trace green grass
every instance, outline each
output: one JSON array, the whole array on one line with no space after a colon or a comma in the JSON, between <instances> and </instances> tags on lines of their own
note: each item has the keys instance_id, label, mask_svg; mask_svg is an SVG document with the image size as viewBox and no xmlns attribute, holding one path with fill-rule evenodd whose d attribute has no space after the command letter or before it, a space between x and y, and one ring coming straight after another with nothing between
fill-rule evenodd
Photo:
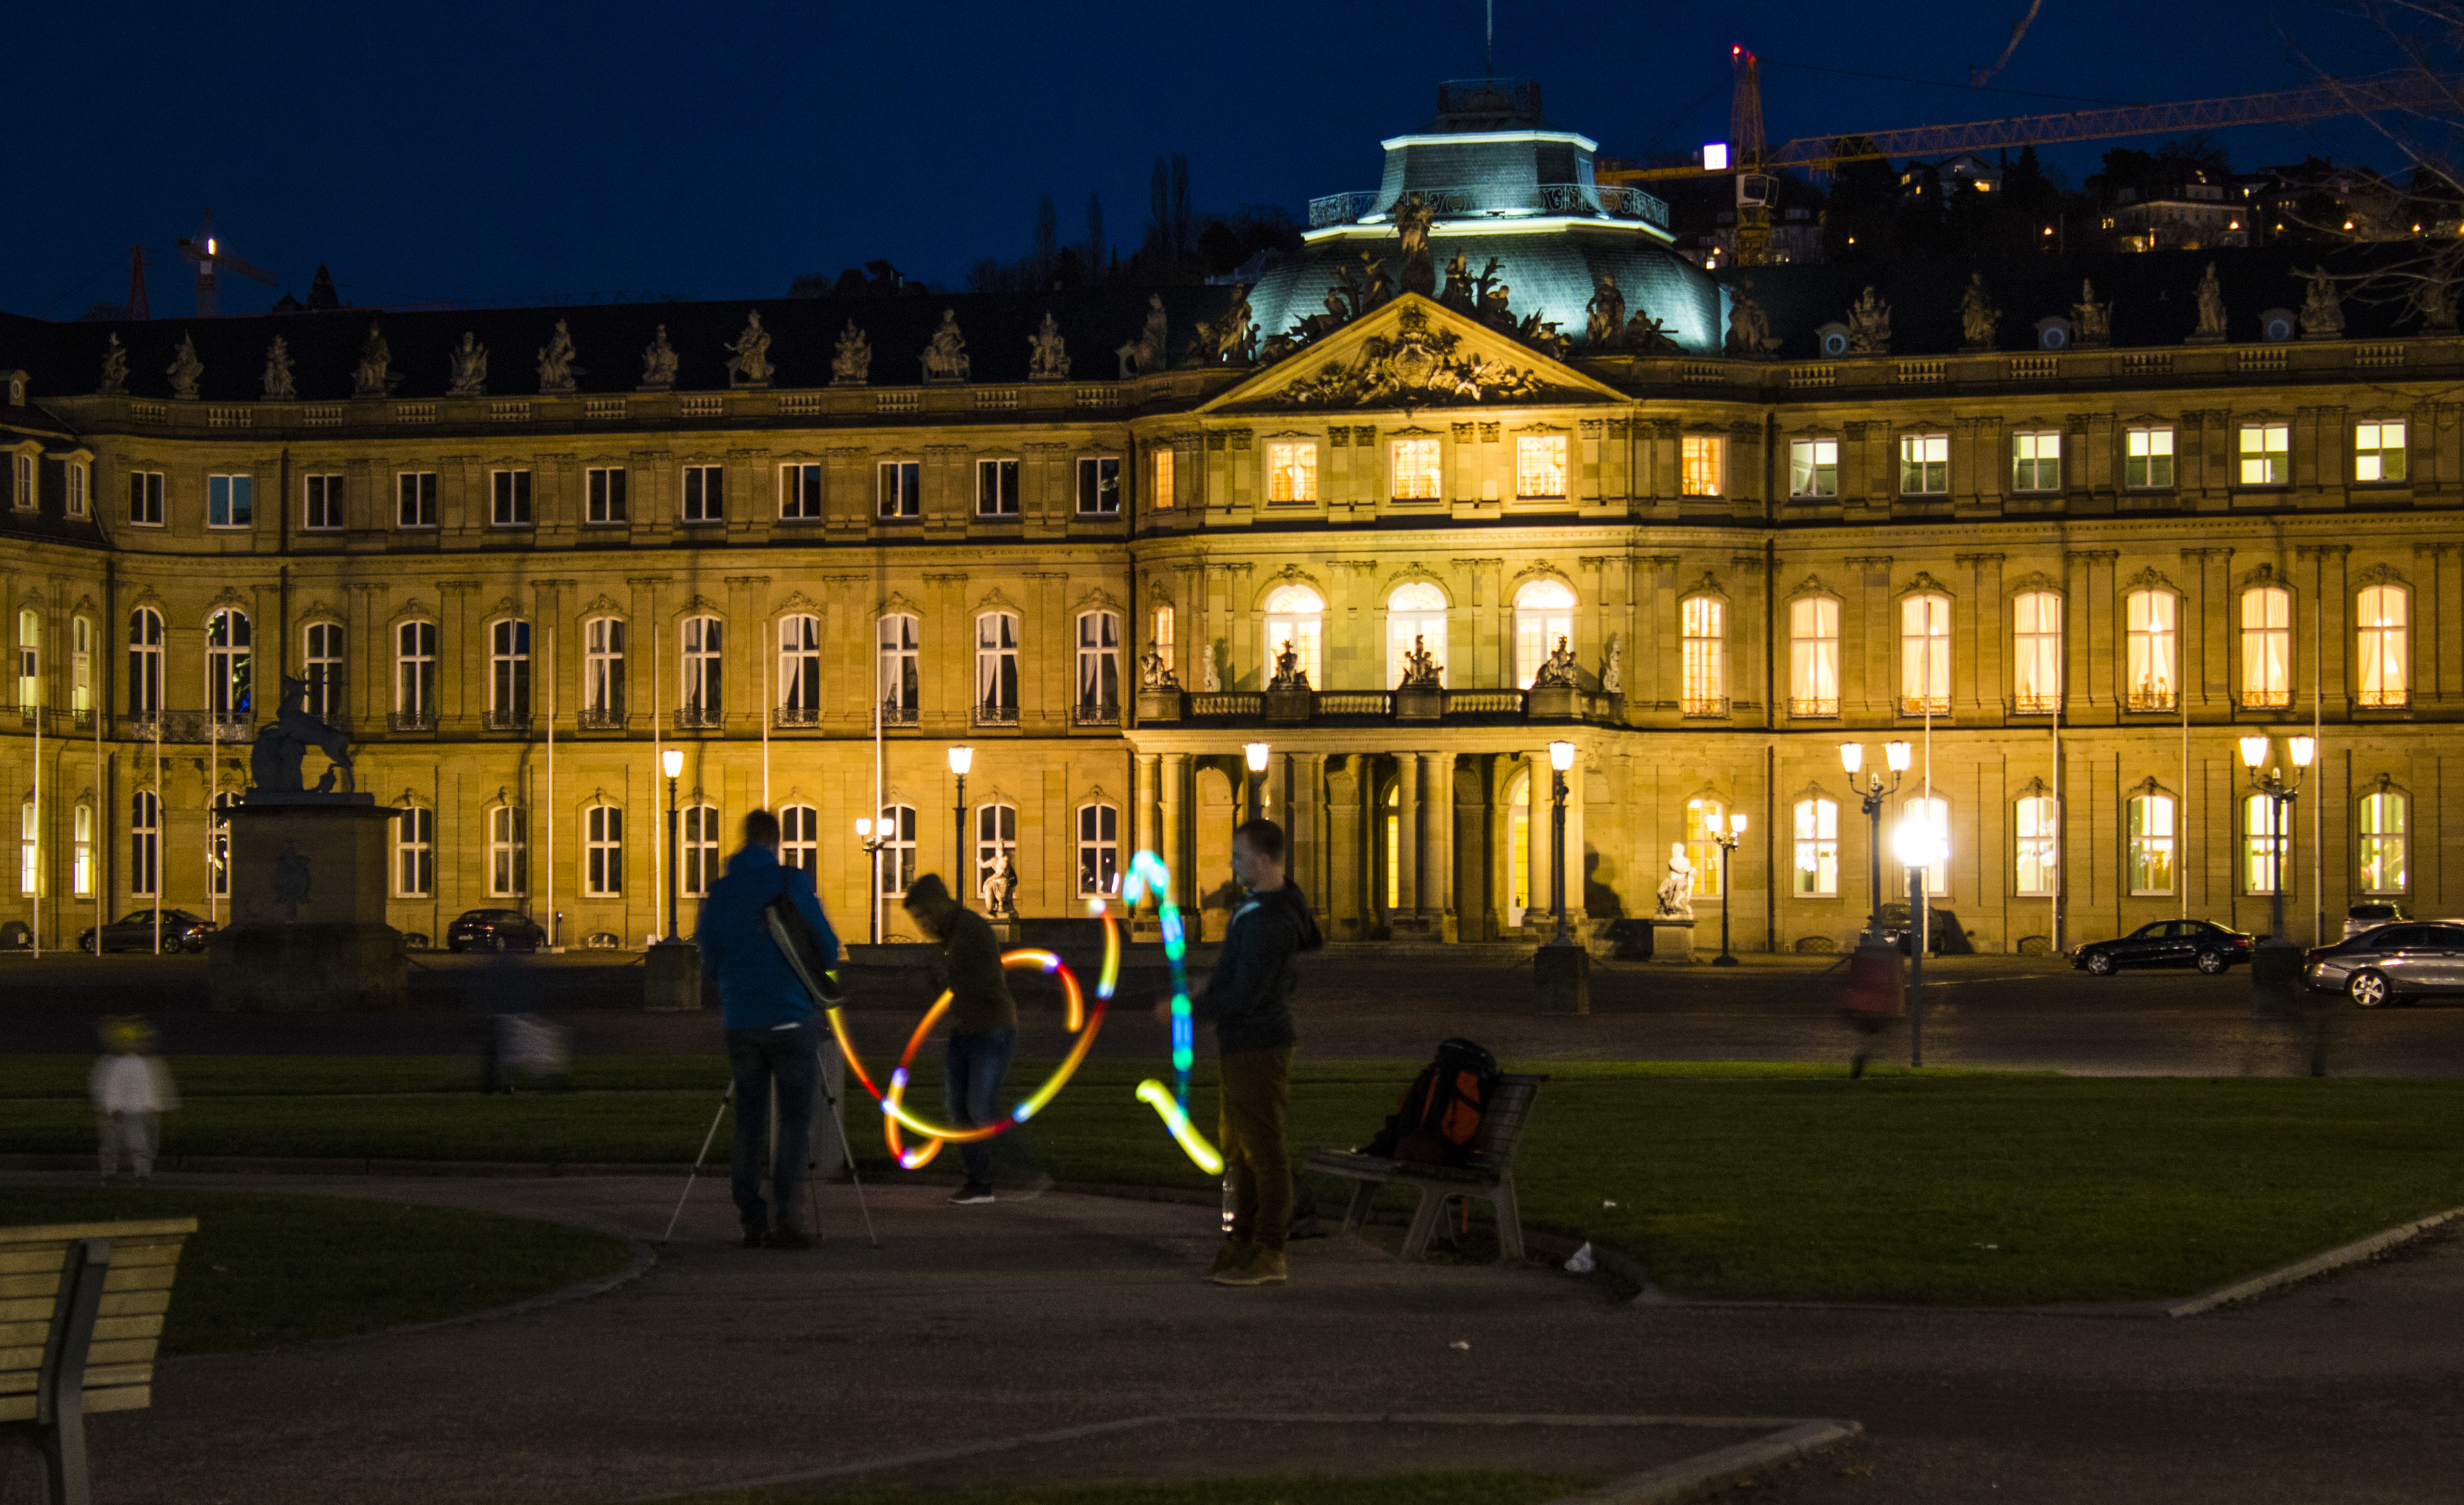
<instances>
[{"instance_id":1,"label":"green grass","mask_svg":"<svg viewBox=\"0 0 2464 1505\"><path fill-rule=\"evenodd\" d=\"M630 1257L626 1243L611 1236L561 1225L487 1213L352 1199L144 1189L0 1186L0 1226L195 1216L200 1230L186 1243L165 1326L163 1353L183 1354L275 1346L441 1318L507 1304L621 1270Z\"/></svg>"},{"instance_id":2,"label":"green grass","mask_svg":"<svg viewBox=\"0 0 2464 1505\"><path fill-rule=\"evenodd\" d=\"M785 1505L789 1502L828 1501L830 1505L1535 1505L1586 1489L1598 1481L1579 1475L1467 1472L1374 1477L1329 1475L1150 1484L1133 1483L1023 1490L1011 1488L953 1493L868 1490L855 1493L817 1493L810 1490L763 1490L690 1497L715 1505Z\"/></svg>"},{"instance_id":3,"label":"green grass","mask_svg":"<svg viewBox=\"0 0 2464 1505\"><path fill-rule=\"evenodd\" d=\"M2464 1083L2333 1079L2072 1078L1987 1073L1885 1073L1852 1083L1836 1067L1552 1063L1517 1165L1526 1225L1607 1245L1641 1259L1665 1290L1693 1296L2001 1304L2186 1295L2464 1201ZM682 1163L697 1149L719 1099L715 1062L601 1062L596 1089L505 1097L439 1090L451 1062L282 1060L255 1065L174 1061L189 1104L165 1120L165 1153ZM1213 1192L1130 1090L1148 1070L1130 1062L1093 1062L1027 1131L1044 1166L1064 1182ZM1419 1063L1302 1063L1293 1085L1289 1135L1296 1153L1366 1140ZM16 1150L86 1152L94 1128L79 1096L0 1099L0 1143ZM860 1155L883 1175L877 1113L860 1096L847 1111ZM1213 1074L1201 1066L1191 1096L1195 1118L1212 1132ZM64 1068L23 1058L1 1069L14 1082ZM913 1096L929 1113L939 1101L928 1058ZM1028 1090L1045 1068L1022 1062L1012 1089Z\"/></svg>"}]
</instances>

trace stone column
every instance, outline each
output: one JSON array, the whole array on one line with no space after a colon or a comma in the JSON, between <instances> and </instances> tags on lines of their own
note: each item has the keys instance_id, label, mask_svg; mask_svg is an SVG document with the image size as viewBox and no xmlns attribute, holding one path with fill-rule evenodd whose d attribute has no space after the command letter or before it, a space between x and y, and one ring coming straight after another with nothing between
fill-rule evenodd
<instances>
[{"instance_id":1,"label":"stone column","mask_svg":"<svg viewBox=\"0 0 2464 1505\"><path fill-rule=\"evenodd\" d=\"M1166 753L1160 755L1160 791L1156 850L1172 872L1176 903L1193 906L1195 891L1191 884L1186 837L1189 775L1187 754Z\"/></svg>"},{"instance_id":2,"label":"stone column","mask_svg":"<svg viewBox=\"0 0 2464 1505\"><path fill-rule=\"evenodd\" d=\"M1327 866L1323 832L1325 826L1325 754L1295 751L1285 759L1287 782L1286 822L1290 850L1290 871L1324 915Z\"/></svg>"},{"instance_id":3,"label":"stone column","mask_svg":"<svg viewBox=\"0 0 2464 1505\"><path fill-rule=\"evenodd\" d=\"M1456 938L1453 871L1453 831L1455 813L1453 769L1455 755L1450 752L1419 753L1422 793L1419 810L1421 827L1419 904L1424 927L1431 938L1451 941Z\"/></svg>"},{"instance_id":4,"label":"stone column","mask_svg":"<svg viewBox=\"0 0 2464 1505\"><path fill-rule=\"evenodd\" d=\"M1157 810L1160 758L1157 754L1141 753L1135 755L1133 799L1133 851L1156 851L1159 855Z\"/></svg>"},{"instance_id":5,"label":"stone column","mask_svg":"<svg viewBox=\"0 0 2464 1505\"><path fill-rule=\"evenodd\" d=\"M1554 871L1552 808L1551 791L1551 770L1545 746L1523 754L1529 793L1529 910L1543 913L1548 923L1540 927L1545 933L1553 923L1551 874ZM1529 912L1525 922L1532 923Z\"/></svg>"},{"instance_id":6,"label":"stone column","mask_svg":"<svg viewBox=\"0 0 2464 1505\"><path fill-rule=\"evenodd\" d=\"M1394 859L1396 871L1396 902L1389 923L1397 933L1416 926L1420 903L1419 819L1421 773L1419 757L1407 751L1397 755L1397 850ZM1383 841L1382 829L1377 829L1377 840Z\"/></svg>"}]
</instances>

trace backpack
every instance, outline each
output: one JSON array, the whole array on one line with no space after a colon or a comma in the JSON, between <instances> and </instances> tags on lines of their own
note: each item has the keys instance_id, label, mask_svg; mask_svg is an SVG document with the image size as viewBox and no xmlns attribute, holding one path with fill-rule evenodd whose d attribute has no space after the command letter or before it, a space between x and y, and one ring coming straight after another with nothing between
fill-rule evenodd
<instances>
[{"instance_id":1,"label":"backpack","mask_svg":"<svg viewBox=\"0 0 2464 1505\"><path fill-rule=\"evenodd\" d=\"M772 941L800 981L823 1008L834 1008L842 1002L836 979L825 958L819 938L792 896L787 874L801 870L782 866L781 890L762 905L761 913Z\"/></svg>"},{"instance_id":2,"label":"backpack","mask_svg":"<svg viewBox=\"0 0 2464 1505\"><path fill-rule=\"evenodd\" d=\"M1432 1063L1424 1068L1398 1099L1397 1108L1363 1153L1417 1163L1461 1166L1465 1164L1500 1073L1493 1055L1485 1048L1465 1039L1452 1038L1441 1043Z\"/></svg>"}]
</instances>

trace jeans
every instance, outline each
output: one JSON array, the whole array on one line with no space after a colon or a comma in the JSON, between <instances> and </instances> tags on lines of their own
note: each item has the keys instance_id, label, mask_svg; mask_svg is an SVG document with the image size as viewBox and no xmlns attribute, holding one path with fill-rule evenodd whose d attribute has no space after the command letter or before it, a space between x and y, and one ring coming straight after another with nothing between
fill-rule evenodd
<instances>
[{"instance_id":1,"label":"jeans","mask_svg":"<svg viewBox=\"0 0 2464 1505\"><path fill-rule=\"evenodd\" d=\"M150 1178L154 1158L156 1113L148 1110L98 1114L100 1141L99 1155L101 1174L107 1178L117 1174L123 1151L138 1178Z\"/></svg>"},{"instance_id":2,"label":"jeans","mask_svg":"<svg viewBox=\"0 0 2464 1505\"><path fill-rule=\"evenodd\" d=\"M978 1033L950 1033L945 1047L944 1096L947 1119L953 1127L979 1127L998 1122L1002 1111L998 1098L1015 1048L1016 1029L1005 1026ZM991 1140L976 1140L957 1145L969 1183L989 1186L992 1170Z\"/></svg>"},{"instance_id":3,"label":"jeans","mask_svg":"<svg viewBox=\"0 0 2464 1505\"><path fill-rule=\"evenodd\" d=\"M816 1029L810 1022L775 1029L728 1029L725 1038L734 1079L736 1116L732 1155L733 1193L742 1226L750 1232L767 1232L771 1227L793 1228L807 1168L810 1130L819 1066ZM773 1084L777 1093L778 1136L769 1162L773 1204L765 1206L762 1194L763 1153L770 1127Z\"/></svg>"},{"instance_id":4,"label":"jeans","mask_svg":"<svg viewBox=\"0 0 2464 1505\"><path fill-rule=\"evenodd\" d=\"M1233 1181L1234 1206L1231 1237L1278 1251L1284 1250L1292 1221L1294 1183L1284 1136L1293 1048L1289 1047L1224 1053L1221 1058L1221 1092L1219 1135L1222 1157Z\"/></svg>"}]
</instances>

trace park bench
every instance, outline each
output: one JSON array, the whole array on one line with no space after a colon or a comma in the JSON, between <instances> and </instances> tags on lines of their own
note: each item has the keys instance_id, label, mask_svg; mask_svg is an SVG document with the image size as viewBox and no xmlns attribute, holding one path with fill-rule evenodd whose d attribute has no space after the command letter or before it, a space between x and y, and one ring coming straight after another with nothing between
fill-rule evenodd
<instances>
[{"instance_id":1,"label":"park bench","mask_svg":"<svg viewBox=\"0 0 2464 1505\"><path fill-rule=\"evenodd\" d=\"M1356 1233L1367 1218L1379 1186L1397 1183L1416 1188L1419 1199L1401 1251L1406 1258L1420 1258L1436 1232L1447 1200L1457 1197L1488 1201L1494 1211L1502 1262L1520 1262L1525 1256L1513 1175L1513 1159L1535 1095L1546 1075L1500 1073L1483 1116L1480 1129L1468 1147L1468 1162L1461 1168L1399 1161L1350 1151L1320 1150L1308 1158L1304 1168L1354 1182L1345 1217L1344 1232Z\"/></svg>"},{"instance_id":2,"label":"park bench","mask_svg":"<svg viewBox=\"0 0 2464 1505\"><path fill-rule=\"evenodd\" d=\"M150 1406L154 1361L183 1244L199 1227L191 1218L7 1228L0 1228L0 1442L31 1442L43 1456L50 1505L90 1505L83 1418L89 1414Z\"/></svg>"}]
</instances>

